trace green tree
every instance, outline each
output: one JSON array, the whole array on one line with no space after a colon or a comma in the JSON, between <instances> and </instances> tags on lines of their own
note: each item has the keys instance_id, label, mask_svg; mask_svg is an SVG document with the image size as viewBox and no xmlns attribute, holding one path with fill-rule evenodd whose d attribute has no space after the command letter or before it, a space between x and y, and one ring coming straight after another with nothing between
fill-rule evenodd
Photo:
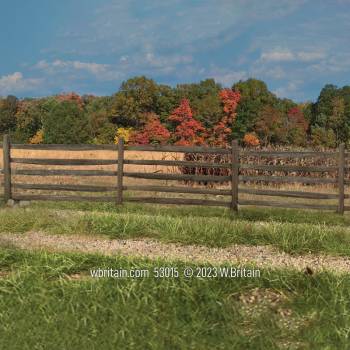
<instances>
[{"instance_id":1,"label":"green tree","mask_svg":"<svg viewBox=\"0 0 350 350\"><path fill-rule=\"evenodd\" d=\"M8 133L13 131L15 128L16 124L16 120L15 115L17 110L18 100L15 96L10 95L5 98L0 98L0 134Z\"/></svg>"},{"instance_id":2,"label":"green tree","mask_svg":"<svg viewBox=\"0 0 350 350\"><path fill-rule=\"evenodd\" d=\"M78 104L73 101L59 101L55 98L51 98L43 105L44 112L45 110L43 121L44 143L59 144L70 144L85 143L89 141L88 121L84 112L79 106Z\"/></svg>"},{"instance_id":3,"label":"green tree","mask_svg":"<svg viewBox=\"0 0 350 350\"><path fill-rule=\"evenodd\" d=\"M111 108L112 98L108 97L91 97L82 97L85 101L85 112L88 122L89 138L91 142L99 144L106 144L113 143L116 134L117 126L111 122L113 118Z\"/></svg>"},{"instance_id":4,"label":"green tree","mask_svg":"<svg viewBox=\"0 0 350 350\"><path fill-rule=\"evenodd\" d=\"M262 81L254 79L249 79L247 80L238 82L232 86L232 90L238 90L241 94L241 99L237 109L237 116L233 133L235 138L242 138L246 133L254 131L254 127L258 120L260 113L266 105L275 108L278 102L277 97L269 91L265 83Z\"/></svg>"},{"instance_id":5,"label":"green tree","mask_svg":"<svg viewBox=\"0 0 350 350\"><path fill-rule=\"evenodd\" d=\"M326 129L322 127L319 127L315 126L317 127L312 127L311 132L311 142L313 146L320 147L334 148L336 145L336 137L333 130L331 129Z\"/></svg>"},{"instance_id":6,"label":"green tree","mask_svg":"<svg viewBox=\"0 0 350 350\"><path fill-rule=\"evenodd\" d=\"M166 122L167 118L171 113L178 105L180 100L179 99L176 95L176 93L174 89L169 86L165 85L161 84L163 85L158 85L158 92L156 102L155 110L157 115L159 115L160 119L162 122Z\"/></svg>"},{"instance_id":7,"label":"green tree","mask_svg":"<svg viewBox=\"0 0 350 350\"><path fill-rule=\"evenodd\" d=\"M344 141L346 141L349 135L349 126L345 117L345 105L344 98L340 96L335 96L332 100L332 112L328 119L328 124L330 128L334 131L336 139L338 144Z\"/></svg>"},{"instance_id":8,"label":"green tree","mask_svg":"<svg viewBox=\"0 0 350 350\"><path fill-rule=\"evenodd\" d=\"M316 102L311 109L311 125L314 129L321 128L325 129L325 135L330 128L335 136L336 144L343 142L349 143L350 137L350 87L345 86L339 90L335 85L328 84L322 89Z\"/></svg>"},{"instance_id":9,"label":"green tree","mask_svg":"<svg viewBox=\"0 0 350 350\"><path fill-rule=\"evenodd\" d=\"M122 83L119 92L116 93L113 99L112 104L113 122L116 124L126 126L140 126L142 117L143 114L152 112L156 112L157 100L159 92L157 84L151 79L149 79L144 76L135 77Z\"/></svg>"},{"instance_id":10,"label":"green tree","mask_svg":"<svg viewBox=\"0 0 350 350\"><path fill-rule=\"evenodd\" d=\"M175 89L175 94L177 97L177 103L180 103L181 100L185 98L189 100L193 111L194 117L199 121L207 128L211 128L221 120L224 115L219 94L222 88L220 84L216 83L214 79L206 79L197 84L184 84L178 85Z\"/></svg>"}]
</instances>

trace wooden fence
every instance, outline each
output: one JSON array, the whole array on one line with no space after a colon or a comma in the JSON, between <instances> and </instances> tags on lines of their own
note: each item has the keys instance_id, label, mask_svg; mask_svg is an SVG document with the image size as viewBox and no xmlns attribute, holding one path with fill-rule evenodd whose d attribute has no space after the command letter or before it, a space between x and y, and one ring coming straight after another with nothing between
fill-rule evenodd
<instances>
[{"instance_id":1,"label":"wooden fence","mask_svg":"<svg viewBox=\"0 0 350 350\"><path fill-rule=\"evenodd\" d=\"M349 195L345 193L345 187L350 181L346 179L345 174L350 168L347 164L349 153L345 152L345 147L341 144L337 152L301 152L240 150L236 141L232 142L232 147L227 149L219 148L171 146L125 146L121 138L118 145L48 145L11 144L9 137L5 135L3 141L3 167L0 172L3 176L3 184L4 191L3 198L5 202L11 199L15 200L90 201L106 201L121 204L125 202L159 203L185 205L208 205L228 207L235 211L239 210L238 205L334 210L342 214L350 208L344 204ZM82 151L111 150L116 152L116 159L70 159L13 157L12 150L43 150ZM178 160L125 159L125 150L142 152L146 151L161 152L174 152L224 155L232 161L226 163ZM54 184L14 182L13 177L18 175L41 176L103 176L116 178L114 184L105 186L74 184ZM306 166L245 164L239 160L245 156L295 158L320 157L326 159L335 159L336 166ZM170 173L129 172L124 170L124 165L148 165L182 167L225 168L229 170L225 176ZM337 189L337 193L325 193L289 190L246 188L238 185L251 181L263 181L273 184L277 183L330 184ZM207 183L230 183L230 189L225 189L196 187L183 185L179 186L130 185L124 184L124 178L159 180L174 180L179 182L200 181ZM239 175L245 169L256 169L272 171L303 172L313 172L317 173L336 172L337 178L284 176L259 176ZM115 170L97 170L37 169L15 169L11 164L24 164L56 166L116 165ZM206 199L163 197L124 196L124 191L140 192L152 192L206 195ZM238 194L244 194L261 196L298 198L306 200L316 200L317 204L240 199ZM84 195L26 194L13 192L13 190L29 190L104 193L98 196ZM332 204L319 204L318 201L330 199L337 202ZM224 196L229 200L221 200Z\"/></svg>"}]
</instances>

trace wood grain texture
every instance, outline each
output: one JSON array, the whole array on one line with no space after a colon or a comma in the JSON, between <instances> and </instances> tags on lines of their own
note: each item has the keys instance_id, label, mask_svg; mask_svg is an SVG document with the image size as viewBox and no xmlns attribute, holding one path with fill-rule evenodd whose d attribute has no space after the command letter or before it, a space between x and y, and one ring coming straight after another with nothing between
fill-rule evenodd
<instances>
[{"instance_id":1,"label":"wood grain texture","mask_svg":"<svg viewBox=\"0 0 350 350\"><path fill-rule=\"evenodd\" d=\"M51 170L31 169L14 169L13 171L13 175L18 175L41 176L116 176L118 171L91 170Z\"/></svg>"},{"instance_id":2,"label":"wood grain texture","mask_svg":"<svg viewBox=\"0 0 350 350\"><path fill-rule=\"evenodd\" d=\"M150 179L167 180L173 180L182 181L186 180L190 181L211 182L222 182L229 181L231 180L231 176L221 176L191 175L187 174L183 175L177 174L170 174L144 173L128 172L124 172L124 176L134 178Z\"/></svg>"},{"instance_id":3,"label":"wood grain texture","mask_svg":"<svg viewBox=\"0 0 350 350\"><path fill-rule=\"evenodd\" d=\"M147 186L135 185L131 186L127 185L129 186L124 186L124 190L137 191L145 191L145 192L149 191L154 192L177 193L203 194L206 195L221 195L228 196L232 195L230 190L209 189L201 188L183 187L161 186Z\"/></svg>"},{"instance_id":4,"label":"wood grain texture","mask_svg":"<svg viewBox=\"0 0 350 350\"><path fill-rule=\"evenodd\" d=\"M68 185L64 184L60 185L61 184L45 184L17 183L13 183L12 186L13 189L39 190L44 190L65 191L69 191L92 192L101 192L116 191L118 187L114 186L104 186L82 185Z\"/></svg>"},{"instance_id":5,"label":"wood grain texture","mask_svg":"<svg viewBox=\"0 0 350 350\"><path fill-rule=\"evenodd\" d=\"M345 163L345 144L341 144L339 147L339 151L338 166L339 166L338 173L338 192L339 196L338 205L338 213L343 214L344 212L344 194L345 196L344 187L344 183L345 169L344 171Z\"/></svg>"},{"instance_id":6,"label":"wood grain texture","mask_svg":"<svg viewBox=\"0 0 350 350\"><path fill-rule=\"evenodd\" d=\"M125 202L138 202L147 203L166 204L189 205L199 205L218 206L231 207L231 203L229 202L221 201L209 200L195 199L173 198L167 198L147 197L132 197L128 198L125 198Z\"/></svg>"},{"instance_id":7,"label":"wood grain texture","mask_svg":"<svg viewBox=\"0 0 350 350\"><path fill-rule=\"evenodd\" d=\"M3 140L3 163L4 185L4 201L6 202L10 199L12 198L11 179L11 146L10 139L9 135L4 135Z\"/></svg>"},{"instance_id":8,"label":"wood grain texture","mask_svg":"<svg viewBox=\"0 0 350 350\"><path fill-rule=\"evenodd\" d=\"M99 159L59 159L49 158L51 159L45 158L11 158L11 162L14 163L24 164L47 165L65 165L69 166L80 165L110 165L117 164L117 160Z\"/></svg>"},{"instance_id":9,"label":"wood grain texture","mask_svg":"<svg viewBox=\"0 0 350 350\"><path fill-rule=\"evenodd\" d=\"M119 138L118 143L118 164L117 185L117 193L116 200L117 204L122 204L123 200L123 187L124 167L124 142L123 138Z\"/></svg>"},{"instance_id":10,"label":"wood grain texture","mask_svg":"<svg viewBox=\"0 0 350 350\"><path fill-rule=\"evenodd\" d=\"M307 209L311 209L332 210L336 210L338 206L334 205L320 205L314 204L292 203L288 203L269 201L265 201L245 200L239 200L239 205L263 206L273 207L284 208L292 208Z\"/></svg>"},{"instance_id":11,"label":"wood grain texture","mask_svg":"<svg viewBox=\"0 0 350 350\"><path fill-rule=\"evenodd\" d=\"M231 156L231 208L232 210L237 212L238 210L238 196L239 174L239 154L238 143L237 139L232 141Z\"/></svg>"}]
</instances>

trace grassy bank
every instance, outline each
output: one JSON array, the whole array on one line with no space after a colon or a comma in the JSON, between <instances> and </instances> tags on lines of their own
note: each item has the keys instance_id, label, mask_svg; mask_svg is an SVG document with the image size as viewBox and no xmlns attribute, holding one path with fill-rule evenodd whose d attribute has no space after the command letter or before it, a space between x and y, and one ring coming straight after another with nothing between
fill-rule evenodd
<instances>
[{"instance_id":1,"label":"grassy bank","mask_svg":"<svg viewBox=\"0 0 350 350\"><path fill-rule=\"evenodd\" d=\"M158 206L154 205L127 205L117 208L113 206L84 204L47 203L34 206L28 209L6 209L0 211L0 232L11 232L20 233L35 230L50 233L62 234L66 233L73 234L105 235L111 238L134 238L147 237L166 242L179 242L185 244L198 244L213 247L224 247L233 244L260 245L272 245L288 253L302 254L307 252L350 256L350 243L349 216L342 216L332 213L310 212L291 210L244 208L237 214L233 214L228 210L212 208ZM76 209L84 210L78 213Z\"/></svg>"},{"instance_id":2,"label":"grassy bank","mask_svg":"<svg viewBox=\"0 0 350 350\"><path fill-rule=\"evenodd\" d=\"M89 255L30 253L3 247L0 251L0 308L1 312L0 339L4 349L134 349L283 349L306 348L347 349L350 323L350 276L337 277L324 273L311 276L294 272L262 270L260 278L187 278L183 277L158 279L153 277L136 279L90 278L88 270L98 268L139 268L151 270L165 264L160 261L150 261L117 257L111 258ZM183 269L183 264L174 262L171 266Z\"/></svg>"}]
</instances>

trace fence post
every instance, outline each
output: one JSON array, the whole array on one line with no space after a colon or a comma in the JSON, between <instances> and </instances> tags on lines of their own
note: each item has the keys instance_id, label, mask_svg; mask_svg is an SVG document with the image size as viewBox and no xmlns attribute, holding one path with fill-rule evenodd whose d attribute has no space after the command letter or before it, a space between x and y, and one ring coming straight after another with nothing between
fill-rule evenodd
<instances>
[{"instance_id":1,"label":"fence post","mask_svg":"<svg viewBox=\"0 0 350 350\"><path fill-rule=\"evenodd\" d=\"M3 163L4 185L4 199L5 203L12 198L11 179L11 156L10 158L11 146L10 139L9 135L4 135L3 140Z\"/></svg>"},{"instance_id":2,"label":"fence post","mask_svg":"<svg viewBox=\"0 0 350 350\"><path fill-rule=\"evenodd\" d=\"M338 213L343 214L344 214L344 196L345 198L344 189L344 184L345 170L344 172L345 164L345 144L343 143L339 145L339 149L338 168L338 193L339 197L338 208Z\"/></svg>"},{"instance_id":3,"label":"fence post","mask_svg":"<svg viewBox=\"0 0 350 350\"><path fill-rule=\"evenodd\" d=\"M118 141L118 159L117 178L117 204L122 204L123 202L123 177L124 157L124 139L120 137Z\"/></svg>"},{"instance_id":4,"label":"fence post","mask_svg":"<svg viewBox=\"0 0 350 350\"><path fill-rule=\"evenodd\" d=\"M231 165L231 188L232 194L231 205L231 209L236 212L238 211L238 198L239 168L239 156L238 141L233 139L232 144Z\"/></svg>"}]
</instances>

